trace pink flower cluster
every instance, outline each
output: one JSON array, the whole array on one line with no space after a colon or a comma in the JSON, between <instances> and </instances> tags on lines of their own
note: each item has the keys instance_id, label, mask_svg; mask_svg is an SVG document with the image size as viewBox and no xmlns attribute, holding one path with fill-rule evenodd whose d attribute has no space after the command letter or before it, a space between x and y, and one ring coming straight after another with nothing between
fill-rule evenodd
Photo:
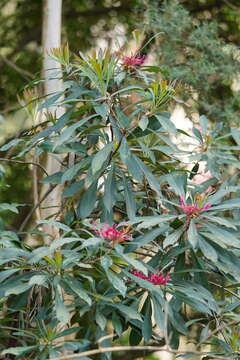
<instances>
[{"instance_id":1,"label":"pink flower cluster","mask_svg":"<svg viewBox=\"0 0 240 360\"><path fill-rule=\"evenodd\" d=\"M119 230L117 229L117 225L115 224L110 225L106 224L105 224L99 228L101 229L95 231L97 235L103 239L111 240L113 243L113 245L127 240L131 240L132 238L133 237L129 234L131 230L131 228L132 227L128 226Z\"/></svg>"},{"instance_id":2,"label":"pink flower cluster","mask_svg":"<svg viewBox=\"0 0 240 360\"><path fill-rule=\"evenodd\" d=\"M155 285L164 285L170 280L170 276L168 274L165 276L160 272L159 272L156 274L149 274L149 276L145 276L141 271L133 270L132 273L135 276L148 281Z\"/></svg>"},{"instance_id":3,"label":"pink flower cluster","mask_svg":"<svg viewBox=\"0 0 240 360\"><path fill-rule=\"evenodd\" d=\"M183 197L184 196L180 196L180 206L187 216L188 217L195 217L199 215L199 213L207 210L210 208L211 208L212 205L208 203L202 207L198 206L200 205L195 202L193 205L188 205L185 201Z\"/></svg>"},{"instance_id":4,"label":"pink flower cluster","mask_svg":"<svg viewBox=\"0 0 240 360\"><path fill-rule=\"evenodd\" d=\"M134 68L143 64L146 58L146 56L145 55L141 56L135 55L135 56L133 55L129 57L127 56L123 56L122 58L122 62L124 66L130 68Z\"/></svg>"}]
</instances>

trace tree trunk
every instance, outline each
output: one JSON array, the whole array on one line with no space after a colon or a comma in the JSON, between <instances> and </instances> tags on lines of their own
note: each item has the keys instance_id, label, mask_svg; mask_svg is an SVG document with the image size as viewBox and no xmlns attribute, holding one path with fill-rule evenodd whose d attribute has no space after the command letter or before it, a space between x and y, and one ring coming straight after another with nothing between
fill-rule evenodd
<instances>
[{"instance_id":1,"label":"tree trunk","mask_svg":"<svg viewBox=\"0 0 240 360\"><path fill-rule=\"evenodd\" d=\"M62 4L62 0L44 0L43 5L43 21L42 42L44 58L43 61L43 77L46 79L51 78L44 83L44 91L45 95L50 95L62 90L62 82L61 65L47 54L51 48L59 48L61 45L61 26ZM62 188L59 184L48 195L42 205L41 210L41 215L42 219L51 218L58 218L59 212L61 208L61 196ZM50 175L61 170L61 156L58 156L48 153L45 166L49 175ZM49 244L51 240L58 236L58 230L48 226L44 226L43 231L49 234L49 236L45 238L45 244ZM54 117L59 118L64 112L63 108L51 106L48 110ZM41 191L41 199L46 194L49 189L49 184L43 184Z\"/></svg>"}]
</instances>

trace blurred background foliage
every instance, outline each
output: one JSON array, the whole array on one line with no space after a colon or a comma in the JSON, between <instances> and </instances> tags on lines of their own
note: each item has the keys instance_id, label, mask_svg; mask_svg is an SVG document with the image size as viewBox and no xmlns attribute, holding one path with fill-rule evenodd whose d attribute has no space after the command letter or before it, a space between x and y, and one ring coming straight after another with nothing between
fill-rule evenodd
<instances>
[{"instance_id":1,"label":"blurred background foliage","mask_svg":"<svg viewBox=\"0 0 240 360\"><path fill-rule=\"evenodd\" d=\"M240 4L239 0L75 0L63 0L62 41L69 44L70 50L76 53L80 50L85 52L97 46L112 47L117 40L121 44L128 38L133 29L140 28L144 31L143 44L160 31L164 33L155 37L144 50L149 59L154 58L154 63L159 64L163 70L180 84L181 97L185 102L184 107L187 112L191 110L189 116L199 113L204 114L213 122L223 122L223 132L230 125L238 125L240 103L239 92L239 56ZM4 143L28 127L28 120L24 111L19 111L20 106L17 100L17 94L21 94L24 87L35 79L41 79L42 53L41 45L42 33L42 13L43 1L21 0L2 0L0 4L0 67L1 71L0 82L0 143ZM0 194L0 202L12 202L29 203L29 192L31 188L31 166L1 162L5 169L5 174ZM17 229L25 215L23 207L16 223L6 212L7 226ZM8 158L15 155L2 151L0 155ZM12 183L11 189L5 183ZM131 53L130 47L127 52Z\"/></svg>"}]
</instances>

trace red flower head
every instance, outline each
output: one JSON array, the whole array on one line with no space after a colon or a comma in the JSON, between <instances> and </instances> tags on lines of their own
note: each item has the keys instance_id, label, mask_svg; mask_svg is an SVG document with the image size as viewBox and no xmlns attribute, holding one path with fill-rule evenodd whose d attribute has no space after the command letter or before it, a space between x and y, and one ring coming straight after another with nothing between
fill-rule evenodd
<instances>
[{"instance_id":1,"label":"red flower head","mask_svg":"<svg viewBox=\"0 0 240 360\"><path fill-rule=\"evenodd\" d=\"M199 201L196 201L192 204L191 205L186 203L183 196L181 194L180 199L180 201L179 202L182 209L187 216L187 222L190 218L194 218L199 216L201 212L203 212L209 209L212 205L209 203L205 204L204 206L200 206Z\"/></svg>"},{"instance_id":2,"label":"red flower head","mask_svg":"<svg viewBox=\"0 0 240 360\"><path fill-rule=\"evenodd\" d=\"M129 234L131 230L131 228L132 227L128 226L119 230L117 228L116 224L108 225L109 224L105 224L99 228L101 229L95 231L97 235L103 239L110 240L112 241L113 245L127 240L131 240L132 238L133 237Z\"/></svg>"},{"instance_id":3,"label":"red flower head","mask_svg":"<svg viewBox=\"0 0 240 360\"><path fill-rule=\"evenodd\" d=\"M145 55L141 56L137 55L133 55L129 57L127 56L122 56L122 62L123 66L129 69L133 69L137 66L139 66L143 64L146 58L146 56Z\"/></svg>"},{"instance_id":4,"label":"red flower head","mask_svg":"<svg viewBox=\"0 0 240 360\"><path fill-rule=\"evenodd\" d=\"M160 271L156 274L149 274L149 276L145 276L141 271L133 270L132 273L133 275L142 279L146 280L155 285L164 285L170 280L170 276L167 274L165 277Z\"/></svg>"}]
</instances>

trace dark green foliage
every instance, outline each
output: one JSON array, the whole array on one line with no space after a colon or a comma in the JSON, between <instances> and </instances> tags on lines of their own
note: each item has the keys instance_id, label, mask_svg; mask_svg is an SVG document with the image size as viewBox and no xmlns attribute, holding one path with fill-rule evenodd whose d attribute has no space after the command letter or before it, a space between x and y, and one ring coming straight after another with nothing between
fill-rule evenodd
<instances>
[{"instance_id":1,"label":"dark green foliage","mask_svg":"<svg viewBox=\"0 0 240 360\"><path fill-rule=\"evenodd\" d=\"M159 64L162 68L171 74L171 78L178 79L182 86L180 92L181 98L185 92L185 99L194 98L194 106L200 113L204 113L212 120L216 122L221 121L239 124L239 97L237 93L232 90L232 82L236 77L236 71L239 67L238 54L238 50L236 46L230 42L228 37L221 32L221 23L217 16L218 12L213 10L220 6L218 1L214 6L208 8L206 3L206 11L208 11L209 19L205 18L201 14L201 3L198 7L198 1L194 2L189 1L182 3L176 0L170 1L166 0L162 2L152 0L149 3L145 16L148 31L156 33L162 30L163 34L156 38L154 49L158 54ZM229 14L234 12L224 4L223 13ZM235 20L239 24L239 17L235 11ZM227 28L229 18L226 15L225 24Z\"/></svg>"},{"instance_id":2,"label":"dark green foliage","mask_svg":"<svg viewBox=\"0 0 240 360\"><path fill-rule=\"evenodd\" d=\"M174 349L178 348L180 335L188 335L193 324L197 329L196 342L211 343L211 356L218 350L227 359L240 348L231 325L235 309L239 304L237 290L229 292L229 287L237 287L240 279L239 196L239 131L233 128L222 137L222 126L213 126L205 116L201 116L199 126L185 134L185 141L194 140L196 145L193 149L183 151L174 143L173 136L177 137L183 133L173 124L166 104L176 100L173 84L157 78L156 74L138 66L126 70L122 59L107 50L87 57L83 55L62 69L66 86L64 104L70 105L66 113L50 125L22 138L21 157L34 149L36 156L44 153L63 154L62 171L43 178L42 182L64 187L60 219L52 218L38 220L34 228L27 232L29 239L36 234L44 240L43 225L53 226L58 234L49 245L30 247L22 234L4 230L0 232L2 248L0 254L0 295L5 304L6 318L0 320L4 335L0 343L2 354L15 354L20 358L27 354L33 359L45 360L59 356L63 351L80 352L94 347L97 341L109 333L108 323L112 322L115 340L120 340L128 329L130 345L155 343L161 346L167 343ZM199 161L205 161L213 178L200 184L194 183ZM45 109L59 99L55 95L50 100L34 105ZM1 203L0 208L16 212L19 205ZM219 336L219 321L224 322L224 342ZM74 339L62 342L60 337L74 333ZM182 154L190 165L190 172L181 161ZM18 141L11 141L4 149L18 145ZM21 322L20 332L15 332L16 322ZM74 162L68 163L69 153L74 154ZM212 330L208 333L202 331L203 324ZM122 82L118 85L118 77L123 71ZM111 358L111 354L103 354L104 359ZM232 175L228 177L226 173L231 168ZM7 340L10 335L14 343ZM112 345L108 339L106 346Z\"/></svg>"}]
</instances>

